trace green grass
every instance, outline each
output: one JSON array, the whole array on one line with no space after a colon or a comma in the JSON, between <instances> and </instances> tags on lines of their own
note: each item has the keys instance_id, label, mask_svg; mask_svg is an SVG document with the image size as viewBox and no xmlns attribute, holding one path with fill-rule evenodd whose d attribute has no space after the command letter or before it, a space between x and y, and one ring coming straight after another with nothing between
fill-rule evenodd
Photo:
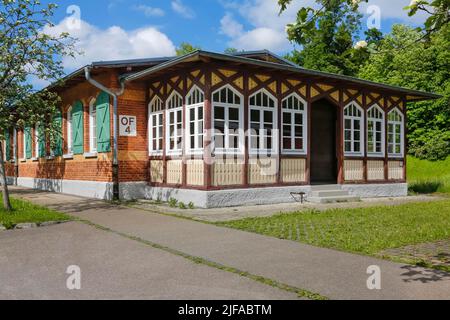
<instances>
[{"instance_id":1,"label":"green grass","mask_svg":"<svg viewBox=\"0 0 450 320\"><path fill-rule=\"evenodd\" d=\"M339 250L370 255L374 255L383 250L439 240L448 239L450 235L450 200L433 202L408 204L399 206L350 209L335 209L322 212L311 211L260 218L251 218L235 221L217 223L219 225L257 233L284 239L292 240L317 246L331 248Z\"/></svg>"},{"instance_id":2,"label":"green grass","mask_svg":"<svg viewBox=\"0 0 450 320\"><path fill-rule=\"evenodd\" d=\"M412 157L408 157L408 163L407 167L408 171L408 180L410 187L410 191L416 193L423 193L427 194L434 193L450 193L450 157L443 161L439 161L433 162L425 160L420 160Z\"/></svg>"},{"instance_id":3,"label":"green grass","mask_svg":"<svg viewBox=\"0 0 450 320\"><path fill-rule=\"evenodd\" d=\"M11 228L18 224L23 223L37 223L37 224L50 221L63 221L72 220L69 216L52 210L44 207L38 206L26 201L17 199L11 198L11 202L14 210L10 213L6 212L3 208L1 201L0 202L0 224L4 225L7 228Z\"/></svg>"}]
</instances>

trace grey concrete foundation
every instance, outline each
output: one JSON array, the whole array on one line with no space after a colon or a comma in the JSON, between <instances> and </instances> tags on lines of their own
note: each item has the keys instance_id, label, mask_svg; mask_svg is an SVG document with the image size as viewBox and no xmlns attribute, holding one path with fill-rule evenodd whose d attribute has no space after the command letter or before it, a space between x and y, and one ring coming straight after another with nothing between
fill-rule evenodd
<instances>
[{"instance_id":1,"label":"grey concrete foundation","mask_svg":"<svg viewBox=\"0 0 450 320\"><path fill-rule=\"evenodd\" d=\"M303 192L310 196L313 187L308 186L271 187L263 188L231 189L216 191L206 191L157 187L150 186L145 182L120 183L120 198L124 200L132 200L145 199L166 202L173 198L187 205L192 202L197 208L218 208L251 205L290 203L297 201L291 196L291 192L298 193ZM18 178L18 185L29 188L105 200L112 200L113 188L112 183L82 181ZM351 195L363 198L388 197L399 197L406 196L408 192L408 184L361 184L359 185L342 185L342 190L348 191Z\"/></svg>"},{"instance_id":2,"label":"grey concrete foundation","mask_svg":"<svg viewBox=\"0 0 450 320\"><path fill-rule=\"evenodd\" d=\"M408 183L396 183L394 184L370 184L346 185L342 185L342 189L349 192L351 195L356 196L363 198L391 197L403 197L408 195Z\"/></svg>"},{"instance_id":3,"label":"grey concrete foundation","mask_svg":"<svg viewBox=\"0 0 450 320\"><path fill-rule=\"evenodd\" d=\"M40 190L73 195L104 200L112 200L113 196L113 187L112 183L102 182L87 181L65 180L44 179L28 178L18 178L18 186L20 186Z\"/></svg>"}]
</instances>

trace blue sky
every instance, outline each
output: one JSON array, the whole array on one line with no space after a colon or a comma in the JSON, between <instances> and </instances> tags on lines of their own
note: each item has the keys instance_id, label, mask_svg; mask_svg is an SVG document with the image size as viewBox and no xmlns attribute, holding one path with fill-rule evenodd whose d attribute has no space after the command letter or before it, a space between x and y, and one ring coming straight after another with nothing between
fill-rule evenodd
<instances>
[{"instance_id":1,"label":"blue sky","mask_svg":"<svg viewBox=\"0 0 450 320\"><path fill-rule=\"evenodd\" d=\"M312 4L314 0L295 0L289 11L278 17L276 0L122 0L63 0L57 2L59 6L54 20L56 32L67 31L79 39L78 49L85 53L74 60L69 58L64 61L67 73L91 61L136 58L173 55L175 49L181 42L186 41L199 46L206 50L222 52L229 47L245 50L268 49L280 54L290 51L293 47L286 39L284 30L287 23L294 21L298 7L303 3ZM381 20L381 29L385 32L389 31L393 23L399 22L415 26L423 22L424 16L409 18L402 8L409 4L410 0L370 0L380 8ZM76 24L72 14L67 12L74 4L75 12L79 8L80 23ZM360 10L365 14L367 7L363 6Z\"/></svg>"}]
</instances>

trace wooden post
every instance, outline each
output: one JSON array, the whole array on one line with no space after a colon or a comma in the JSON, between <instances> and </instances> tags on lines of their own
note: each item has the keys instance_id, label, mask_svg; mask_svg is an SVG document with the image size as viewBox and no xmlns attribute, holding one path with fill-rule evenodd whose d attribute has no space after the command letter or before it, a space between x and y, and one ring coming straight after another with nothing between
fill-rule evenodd
<instances>
[{"instance_id":1,"label":"wooden post","mask_svg":"<svg viewBox=\"0 0 450 320\"><path fill-rule=\"evenodd\" d=\"M388 114L389 116L388 109L387 98L383 96L383 106L385 113L385 160L384 158L385 162L384 168L385 172L385 181L389 181L389 165L388 167L389 161L389 152L388 148L389 144L388 141L389 137L388 126L389 121L388 120Z\"/></svg>"},{"instance_id":2,"label":"wooden post","mask_svg":"<svg viewBox=\"0 0 450 320\"><path fill-rule=\"evenodd\" d=\"M211 189L212 185L212 163L213 159L212 150L212 132L213 128L212 121L212 106L211 75L211 71L208 67L205 70L205 76L206 82L205 86L204 119L204 128L205 132L204 141L205 148L204 149L204 185L207 190Z\"/></svg>"},{"instance_id":3,"label":"wooden post","mask_svg":"<svg viewBox=\"0 0 450 320\"><path fill-rule=\"evenodd\" d=\"M345 162L344 151L344 132L345 128L344 123L344 103L345 105L344 96L344 89L340 89L339 108L338 126L339 130L338 158L338 168L339 166L338 175L338 184L344 184L345 180L344 169Z\"/></svg>"},{"instance_id":4,"label":"wooden post","mask_svg":"<svg viewBox=\"0 0 450 320\"><path fill-rule=\"evenodd\" d=\"M244 112L244 117L243 121L244 125L244 158L242 178L243 187L248 189L249 185L249 150L250 146L249 137L249 73L245 70L243 74L244 84L243 94L244 102L243 100Z\"/></svg>"},{"instance_id":5,"label":"wooden post","mask_svg":"<svg viewBox=\"0 0 450 320\"><path fill-rule=\"evenodd\" d=\"M363 178L365 183L368 183L368 130L368 120L367 99L367 92L363 91L363 104L364 118L364 122L363 126L364 130L363 135L360 137L363 138L364 136L363 143L364 152L363 169Z\"/></svg>"},{"instance_id":6,"label":"wooden post","mask_svg":"<svg viewBox=\"0 0 450 320\"><path fill-rule=\"evenodd\" d=\"M312 114L313 110L312 109L311 88L311 84L307 82L306 88L307 88L306 92L307 110L307 128L308 132L307 137L307 150L306 171L306 180L308 185L311 185L312 181L311 180L311 166L312 142L311 144L312 138Z\"/></svg>"}]
</instances>

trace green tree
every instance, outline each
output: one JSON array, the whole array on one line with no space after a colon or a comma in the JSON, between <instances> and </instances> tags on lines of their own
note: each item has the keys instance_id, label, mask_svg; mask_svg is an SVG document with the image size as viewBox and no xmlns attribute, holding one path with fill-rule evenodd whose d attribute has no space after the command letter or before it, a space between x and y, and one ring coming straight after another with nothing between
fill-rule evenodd
<instances>
[{"instance_id":1,"label":"green tree","mask_svg":"<svg viewBox=\"0 0 450 320\"><path fill-rule=\"evenodd\" d=\"M450 7L450 1L446 0L412 0L410 6L405 8L411 17L420 11L428 13L429 15L422 29L426 35L430 35L435 32L437 32L443 27L449 23L450 19L449 9ZM331 0L323 1L317 0L316 2L320 4L319 8L314 8L306 6L301 8L299 12L299 16L296 23L296 27L300 33L307 33L310 28L314 26L321 17L326 14L328 4L333 3L339 3L343 5L358 7L360 3L365 2L369 3L373 0ZM287 8L293 0L277 0L280 7L280 14L287 9Z\"/></svg>"},{"instance_id":2,"label":"green tree","mask_svg":"<svg viewBox=\"0 0 450 320\"><path fill-rule=\"evenodd\" d=\"M442 94L444 98L434 101L428 101L408 104L408 113L409 149L411 154L421 158L433 160L442 159L450 154L450 29L448 25L443 27L437 32L433 33L428 41L423 39L424 33L403 25L395 25L390 33L379 43L379 53L372 55L359 73L360 77L374 81L387 83L412 89L421 90ZM399 50L402 48L409 48L406 50Z\"/></svg>"},{"instance_id":3,"label":"green tree","mask_svg":"<svg viewBox=\"0 0 450 320\"><path fill-rule=\"evenodd\" d=\"M360 31L361 21L362 16L358 11L357 6L352 5L338 0L316 0L323 6L324 10L313 23L308 23L308 28L303 28L303 22L308 15L308 10L304 9L299 11L296 22L287 26L288 38L291 42L299 44L303 50L288 55L287 58L306 68L348 75L354 75L358 72L363 60L367 58L364 54L365 50L361 52L354 48L354 39Z\"/></svg>"},{"instance_id":4,"label":"green tree","mask_svg":"<svg viewBox=\"0 0 450 320\"><path fill-rule=\"evenodd\" d=\"M29 83L30 77L51 81L61 78L63 71L61 57L67 55L74 56L74 40L66 33L55 35L43 33L43 28L53 26L49 20L53 15L56 4L41 5L38 0L0 0L0 153L0 181L3 186L3 205L6 210L12 210L6 180L5 166L3 154L3 144L8 132L15 128L21 128L34 125L38 123L44 126L46 135L53 141L60 134L56 125L52 121L59 108L59 101L56 94L45 90L36 92Z\"/></svg>"},{"instance_id":5,"label":"green tree","mask_svg":"<svg viewBox=\"0 0 450 320\"><path fill-rule=\"evenodd\" d=\"M186 42L182 42L178 48L176 50L176 55L178 56L182 56L201 49L200 47L192 45L192 44Z\"/></svg>"}]
</instances>

